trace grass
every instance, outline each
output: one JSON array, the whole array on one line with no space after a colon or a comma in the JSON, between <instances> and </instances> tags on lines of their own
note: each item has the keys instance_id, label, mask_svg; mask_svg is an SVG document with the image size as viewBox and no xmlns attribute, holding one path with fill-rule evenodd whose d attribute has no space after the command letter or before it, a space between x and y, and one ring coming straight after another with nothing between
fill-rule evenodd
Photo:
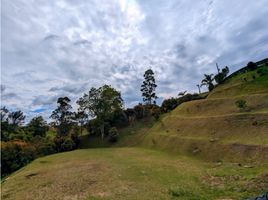
<instances>
[{"instance_id":1,"label":"grass","mask_svg":"<svg viewBox=\"0 0 268 200\"><path fill-rule=\"evenodd\" d=\"M2 185L2 198L7 200L10 199L33 199L37 200L46 199L101 199L118 200L122 199L126 200L131 199L197 199L201 200L224 199L243 199L263 193L268 186L267 180L263 179L267 176L266 165L250 168L245 167L230 163L216 163L204 162L200 160L185 156L168 154L160 151L151 150L140 148L106 148L104 149L94 149L78 150L66 153L62 153L37 159L23 169L11 175Z\"/></svg>"},{"instance_id":2,"label":"grass","mask_svg":"<svg viewBox=\"0 0 268 200\"><path fill-rule=\"evenodd\" d=\"M263 66L259 68L256 70L241 74L237 75L238 76L233 77L225 83L215 88L208 96L208 98L222 98L247 95L253 94L268 93L268 66L263 65ZM261 74L257 72L261 70Z\"/></svg>"},{"instance_id":3,"label":"grass","mask_svg":"<svg viewBox=\"0 0 268 200\"><path fill-rule=\"evenodd\" d=\"M212 91L206 99L184 103L171 112L161 116L160 120L156 122L152 119L148 119L137 121L131 126L120 129L119 143L113 144L96 137L82 134L80 148L83 149L65 153L61 153L37 159L27 166L7 177L2 184L2 198L7 200L42 199L55 200L59 199L108 200L158 199L199 200L247 199L265 193L268 187L268 67L261 67L262 75L256 71L244 73L232 78ZM243 99L247 102L248 108L242 111L234 103L239 99ZM50 130L47 137L52 137L56 134Z\"/></svg>"}]
</instances>

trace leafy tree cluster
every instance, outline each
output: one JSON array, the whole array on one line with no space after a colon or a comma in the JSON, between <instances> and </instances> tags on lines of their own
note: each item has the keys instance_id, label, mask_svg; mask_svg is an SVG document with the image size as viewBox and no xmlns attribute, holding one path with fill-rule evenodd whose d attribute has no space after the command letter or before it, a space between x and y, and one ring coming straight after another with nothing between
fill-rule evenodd
<instances>
[{"instance_id":1,"label":"leafy tree cluster","mask_svg":"<svg viewBox=\"0 0 268 200\"><path fill-rule=\"evenodd\" d=\"M202 96L196 93L192 94L184 92L185 93L180 93L178 98L174 98L174 97L167 99L164 100L161 106L161 109L162 113L166 113L171 111L181 104L185 102L196 100L203 99L207 96Z\"/></svg>"},{"instance_id":2,"label":"leafy tree cluster","mask_svg":"<svg viewBox=\"0 0 268 200\"><path fill-rule=\"evenodd\" d=\"M48 126L46 122L41 115L33 118L26 126L22 126L25 116L22 111L15 111L11 112L4 106L1 110L1 154L2 158L1 161L1 165L2 177L16 170L25 165L37 157L50 154L55 152L54 142L46 137L46 133L48 130Z\"/></svg>"},{"instance_id":3,"label":"leafy tree cluster","mask_svg":"<svg viewBox=\"0 0 268 200\"><path fill-rule=\"evenodd\" d=\"M205 86L207 86L208 90L211 91L218 85L222 84L225 80L227 76L229 73L229 68L227 66L225 67L221 70L218 68L218 64L217 67L218 72L214 77L214 74L204 74L204 79L202 79L201 84L200 86L198 83L199 94L200 92L200 87Z\"/></svg>"}]
</instances>

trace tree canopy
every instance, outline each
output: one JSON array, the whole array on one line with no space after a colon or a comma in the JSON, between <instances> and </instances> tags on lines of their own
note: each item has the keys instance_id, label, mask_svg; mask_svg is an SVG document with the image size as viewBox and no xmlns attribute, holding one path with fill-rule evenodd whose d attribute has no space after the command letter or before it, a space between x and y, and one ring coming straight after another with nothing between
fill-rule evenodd
<instances>
[{"instance_id":1,"label":"tree canopy","mask_svg":"<svg viewBox=\"0 0 268 200\"><path fill-rule=\"evenodd\" d=\"M59 97L57 101L58 107L53 111L51 116L49 117L55 120L57 128L58 128L58 135L67 135L69 131L74 118L74 114L71 110L72 108L73 107L69 104L71 100L67 97Z\"/></svg>"},{"instance_id":2,"label":"tree canopy","mask_svg":"<svg viewBox=\"0 0 268 200\"><path fill-rule=\"evenodd\" d=\"M121 110L123 106L123 100L121 97L121 93L116 90L110 86L108 85L104 85L104 86L97 88L92 87L89 92L84 94L77 102L79 106L79 110L84 112L92 117L96 118L100 126L101 130L102 138L104 137L104 125L107 120L112 116L113 112L117 110Z\"/></svg>"}]
</instances>

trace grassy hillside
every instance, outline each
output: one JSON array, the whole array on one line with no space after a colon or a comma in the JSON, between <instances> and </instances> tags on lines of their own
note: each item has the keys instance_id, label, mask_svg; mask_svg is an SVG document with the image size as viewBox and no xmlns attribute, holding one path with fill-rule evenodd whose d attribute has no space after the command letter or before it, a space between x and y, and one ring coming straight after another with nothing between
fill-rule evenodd
<instances>
[{"instance_id":1,"label":"grassy hillside","mask_svg":"<svg viewBox=\"0 0 268 200\"><path fill-rule=\"evenodd\" d=\"M268 67L262 67L260 69L235 76L213 90L206 99L199 100L183 103L170 113L162 115L158 122L148 119L137 122L132 126L121 129L119 142L114 145L95 137L82 136L82 141L80 147L85 149L70 152L57 154L37 159L29 165L9 176L2 184L2 198L7 200L44 199L81 199L85 200L102 199L116 200L151 199L209 200L238 199L244 199L264 193L268 187ZM241 99L247 101L247 107L243 110L238 109L234 102Z\"/></svg>"},{"instance_id":2,"label":"grassy hillside","mask_svg":"<svg viewBox=\"0 0 268 200\"><path fill-rule=\"evenodd\" d=\"M268 162L268 69L266 65L256 70L238 75L230 79L224 84L219 86L209 94L206 99L193 101L184 103L171 112L165 115L150 129L144 134L137 132L137 135L128 138L123 141L122 144L134 145L133 141L140 141L143 146L164 150L175 153L183 153L187 155L195 156L210 161L223 160L237 162L259 163ZM242 111L236 106L235 102L241 99L247 101L247 108Z\"/></svg>"},{"instance_id":3,"label":"grassy hillside","mask_svg":"<svg viewBox=\"0 0 268 200\"><path fill-rule=\"evenodd\" d=\"M262 166L251 168L248 166L239 166L238 164L222 163L210 163L180 155L176 156L159 151L137 148L108 148L104 149L94 149L78 150L66 153L62 153L37 159L23 169L11 175L2 185L2 196L3 200L31 200L29 199L41 200L45 199L50 200L74 199L97 200L95 199L124 200L142 199L144 200L159 199L204 200L227 199L244 199L251 196L255 196L263 192L267 187L267 174L262 173L267 166Z\"/></svg>"}]
</instances>

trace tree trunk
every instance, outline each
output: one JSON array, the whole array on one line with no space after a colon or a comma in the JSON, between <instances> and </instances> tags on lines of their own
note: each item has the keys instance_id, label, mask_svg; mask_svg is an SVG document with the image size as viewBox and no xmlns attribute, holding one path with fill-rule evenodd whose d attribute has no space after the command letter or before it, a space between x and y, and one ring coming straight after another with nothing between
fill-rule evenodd
<instances>
[{"instance_id":1,"label":"tree trunk","mask_svg":"<svg viewBox=\"0 0 268 200\"><path fill-rule=\"evenodd\" d=\"M104 138L104 123L102 123L100 128L101 132L101 137L103 141Z\"/></svg>"}]
</instances>

